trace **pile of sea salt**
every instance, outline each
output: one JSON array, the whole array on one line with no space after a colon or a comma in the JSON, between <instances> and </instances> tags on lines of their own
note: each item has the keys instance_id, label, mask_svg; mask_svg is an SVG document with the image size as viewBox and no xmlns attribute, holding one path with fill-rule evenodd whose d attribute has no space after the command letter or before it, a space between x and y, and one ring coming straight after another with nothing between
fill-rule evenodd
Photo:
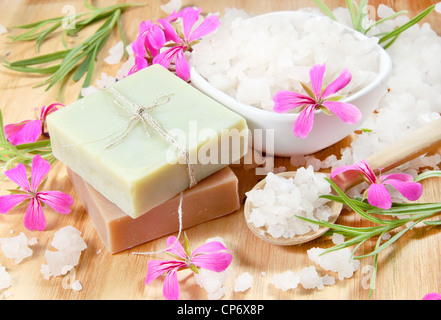
<instances>
[{"instance_id":1,"label":"pile of sea salt","mask_svg":"<svg viewBox=\"0 0 441 320\"><path fill-rule=\"evenodd\" d=\"M393 63L392 73L388 81L389 92L380 100L375 113L362 124L362 128L368 129L357 135L357 139L352 142L350 146L341 150L340 155L333 155L322 161L310 157L307 161L314 161L317 171L321 168L333 168L354 163L367 158L374 153L385 148L392 143L419 128L431 122L440 118L441 106L441 61L439 53L441 49L441 38L431 27L427 22L420 25L415 25L401 34L387 51ZM441 159L440 153L421 157L404 164L395 170L415 175L426 168L438 170ZM410 20L408 16L399 16L375 27L368 35L389 32L401 26ZM352 22L347 8L339 8L332 11L339 21L350 26ZM379 5L377 12L379 18L384 18L394 14L393 8L383 5ZM300 159L296 158L291 161L298 163ZM354 194L358 193L356 189L351 189ZM432 15L439 15L439 12L433 12ZM364 186L360 185L360 191Z\"/></svg>"},{"instance_id":2,"label":"pile of sea salt","mask_svg":"<svg viewBox=\"0 0 441 320\"><path fill-rule=\"evenodd\" d=\"M242 10L234 9L226 9L219 28L196 45L192 54L192 64L201 75L216 88L244 103L272 111L274 93L280 90L288 90L305 93L299 81L309 83L309 70L313 65L326 63L327 67L324 82L330 84L346 67L352 74L352 81L340 94L347 95L358 91L372 81L378 74L379 51L377 46L378 40L373 38L360 39L342 25L337 24L325 16L312 15L306 10L293 11L291 16L282 16L266 15L254 17Z\"/></svg>"},{"instance_id":3,"label":"pile of sea salt","mask_svg":"<svg viewBox=\"0 0 441 320\"><path fill-rule=\"evenodd\" d=\"M318 230L318 225L310 223L296 217L300 216L314 220L322 220L327 221L332 214L332 210L327 204L328 200L319 197L322 195L328 194L332 191L329 183L324 180L325 174L315 172L310 165L308 168L299 168L294 178L287 178L276 175L270 172L266 178L266 183L263 189L255 189L245 193L252 206L249 221L264 232L276 238L291 238L297 235L302 235L314 230Z\"/></svg>"}]
</instances>

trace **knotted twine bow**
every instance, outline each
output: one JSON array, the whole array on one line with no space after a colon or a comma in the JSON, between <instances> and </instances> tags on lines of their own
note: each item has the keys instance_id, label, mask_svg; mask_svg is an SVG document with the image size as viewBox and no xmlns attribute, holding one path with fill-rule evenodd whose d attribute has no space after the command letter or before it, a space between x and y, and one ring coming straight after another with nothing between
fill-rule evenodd
<instances>
[{"instance_id":1,"label":"knotted twine bow","mask_svg":"<svg viewBox=\"0 0 441 320\"><path fill-rule=\"evenodd\" d=\"M114 99L114 103L121 109L129 113L131 115L127 124L120 132L116 131L108 137L113 138L113 140L105 147L108 149L118 144L124 140L135 126L141 123L144 127L147 137L151 137L148 131L149 127L153 128L158 134L175 147L178 151L185 159L190 182L190 188L195 186L197 183L195 176L193 167L190 161L189 151L183 146L160 125L148 112L158 106L166 104L170 101L172 94L160 96L152 105L147 107L137 104L129 100L112 86L105 86L103 90L124 103L122 105L118 100ZM178 211L179 217L179 232L174 243L167 248L156 252L132 253L141 255L156 254L168 250L173 247L180 237L182 229L182 208L183 192L181 192Z\"/></svg>"}]
</instances>

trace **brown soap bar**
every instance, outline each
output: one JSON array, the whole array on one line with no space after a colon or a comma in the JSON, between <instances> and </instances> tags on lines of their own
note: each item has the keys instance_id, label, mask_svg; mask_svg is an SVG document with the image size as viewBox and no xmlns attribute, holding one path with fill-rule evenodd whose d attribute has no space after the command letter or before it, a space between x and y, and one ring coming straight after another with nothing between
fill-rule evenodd
<instances>
[{"instance_id":1,"label":"brown soap bar","mask_svg":"<svg viewBox=\"0 0 441 320\"><path fill-rule=\"evenodd\" d=\"M119 252L175 232L179 231L179 220L178 211L180 194L135 219L127 215L117 206L99 193L74 172L68 168L69 176L78 196L94 225L101 239L108 250L112 254ZM202 180L194 187L183 192L182 215L183 229L229 214L240 208L240 203L238 193L238 180L231 168L227 167Z\"/></svg>"}]
</instances>

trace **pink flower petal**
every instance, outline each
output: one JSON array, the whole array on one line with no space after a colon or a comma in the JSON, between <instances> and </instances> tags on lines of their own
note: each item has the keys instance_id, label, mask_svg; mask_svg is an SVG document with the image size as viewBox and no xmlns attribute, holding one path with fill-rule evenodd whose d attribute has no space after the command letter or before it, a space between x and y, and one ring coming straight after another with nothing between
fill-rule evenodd
<instances>
[{"instance_id":1,"label":"pink flower petal","mask_svg":"<svg viewBox=\"0 0 441 320\"><path fill-rule=\"evenodd\" d=\"M28 123L33 120L26 120L18 123L10 124L9 124L4 127L4 130L6 138L10 141L10 137L14 135L20 131L24 126L24 125Z\"/></svg>"},{"instance_id":2,"label":"pink flower petal","mask_svg":"<svg viewBox=\"0 0 441 320\"><path fill-rule=\"evenodd\" d=\"M47 116L52 113L58 110L58 106L64 107L64 105L60 103L53 103L48 106L44 106L41 108L40 115L40 120L45 121Z\"/></svg>"},{"instance_id":3,"label":"pink flower petal","mask_svg":"<svg viewBox=\"0 0 441 320\"><path fill-rule=\"evenodd\" d=\"M369 186L368 191L368 203L379 208L386 209L390 209L392 204L391 197L386 187L382 184L378 184L374 183Z\"/></svg>"},{"instance_id":4,"label":"pink flower petal","mask_svg":"<svg viewBox=\"0 0 441 320\"><path fill-rule=\"evenodd\" d=\"M31 197L29 205L26 211L23 222L25 227L29 230L32 231L41 231L45 230L46 226L46 221L42 207L40 203L37 199Z\"/></svg>"},{"instance_id":5,"label":"pink flower petal","mask_svg":"<svg viewBox=\"0 0 441 320\"><path fill-rule=\"evenodd\" d=\"M168 247L167 251L180 257L185 260L187 257L185 250L179 241L178 242L175 236L171 236L167 238L167 249Z\"/></svg>"},{"instance_id":6,"label":"pink flower petal","mask_svg":"<svg viewBox=\"0 0 441 320\"><path fill-rule=\"evenodd\" d=\"M348 69L344 69L338 78L331 83L331 84L326 87L322 95L323 98L326 98L331 95L338 92L339 91L343 88L347 86L351 80L352 76Z\"/></svg>"},{"instance_id":7,"label":"pink flower petal","mask_svg":"<svg viewBox=\"0 0 441 320\"><path fill-rule=\"evenodd\" d=\"M217 241L211 241L207 243L200 246L192 252L192 256L197 256L195 255L201 254L212 253L222 251L229 251L221 242Z\"/></svg>"},{"instance_id":8,"label":"pink flower petal","mask_svg":"<svg viewBox=\"0 0 441 320\"><path fill-rule=\"evenodd\" d=\"M208 15L204 20L192 33L188 41L191 42L200 38L214 31L220 26L220 22L217 16L213 15Z\"/></svg>"},{"instance_id":9,"label":"pink flower petal","mask_svg":"<svg viewBox=\"0 0 441 320\"><path fill-rule=\"evenodd\" d=\"M151 49L155 49L157 50L161 49L164 45L166 41L164 32L159 26L155 25L153 25L150 30L151 31L147 33L146 42L147 47Z\"/></svg>"},{"instance_id":10,"label":"pink flower petal","mask_svg":"<svg viewBox=\"0 0 441 320\"><path fill-rule=\"evenodd\" d=\"M399 173L391 173L393 174L389 174L380 176L380 180L383 182L389 179L400 180L398 181L407 182L414 182L414 178L413 176L409 174Z\"/></svg>"},{"instance_id":11,"label":"pink flower petal","mask_svg":"<svg viewBox=\"0 0 441 320\"><path fill-rule=\"evenodd\" d=\"M219 252L215 253L203 254L195 256L191 259L191 263L198 267L206 269L213 271L218 272L224 271L230 264L232 260L232 254L225 252Z\"/></svg>"},{"instance_id":12,"label":"pink flower petal","mask_svg":"<svg viewBox=\"0 0 441 320\"><path fill-rule=\"evenodd\" d=\"M183 50L178 50L176 53L175 57L175 61L176 73L178 77L185 81L188 81L190 77L190 67L188 62L185 57L185 54Z\"/></svg>"},{"instance_id":13,"label":"pink flower petal","mask_svg":"<svg viewBox=\"0 0 441 320\"><path fill-rule=\"evenodd\" d=\"M32 143L36 141L40 136L42 132L42 121L40 120L35 120L25 123L21 129L14 134L9 136L8 138L9 142L13 145L18 145L28 143ZM9 127L8 129L9 133L11 129Z\"/></svg>"},{"instance_id":14,"label":"pink flower petal","mask_svg":"<svg viewBox=\"0 0 441 320\"><path fill-rule=\"evenodd\" d=\"M190 40L190 34L196 22L198 21L200 13L202 9L201 8L197 9L196 9L192 7L187 7L182 10L181 9L180 16L182 17L184 32L184 36L186 40Z\"/></svg>"},{"instance_id":15,"label":"pink flower petal","mask_svg":"<svg viewBox=\"0 0 441 320\"><path fill-rule=\"evenodd\" d=\"M441 294L437 293L429 293L425 295L422 300L441 300Z\"/></svg>"},{"instance_id":16,"label":"pink flower petal","mask_svg":"<svg viewBox=\"0 0 441 320\"><path fill-rule=\"evenodd\" d=\"M29 181L27 177L26 168L23 164L19 163L15 168L8 170L4 172L5 176L7 177L18 185L24 190L26 191L30 191L30 186Z\"/></svg>"},{"instance_id":17,"label":"pink flower petal","mask_svg":"<svg viewBox=\"0 0 441 320\"><path fill-rule=\"evenodd\" d=\"M273 98L274 104L273 110L278 113L283 113L294 108L303 106L304 105L308 105L315 104L315 101L311 98L307 96L302 94L289 91L281 90L276 93Z\"/></svg>"},{"instance_id":18,"label":"pink flower petal","mask_svg":"<svg viewBox=\"0 0 441 320\"><path fill-rule=\"evenodd\" d=\"M322 88L324 75L326 68L326 62L322 65L318 64L314 66L310 69L309 76L310 74L311 85L316 98L319 99L322 95Z\"/></svg>"},{"instance_id":19,"label":"pink flower petal","mask_svg":"<svg viewBox=\"0 0 441 320\"><path fill-rule=\"evenodd\" d=\"M157 64L161 65L165 68L168 69L172 61L175 57L178 52L183 50L183 46L177 46L166 50L157 55L153 60L153 64Z\"/></svg>"},{"instance_id":20,"label":"pink flower petal","mask_svg":"<svg viewBox=\"0 0 441 320\"><path fill-rule=\"evenodd\" d=\"M359 172L365 176L369 181L371 183L375 183L376 181L376 177L373 171L365 160L362 160L352 165L344 166L339 167L333 170L330 175L331 179L335 178L337 175L343 173L347 171L355 171Z\"/></svg>"},{"instance_id":21,"label":"pink flower petal","mask_svg":"<svg viewBox=\"0 0 441 320\"><path fill-rule=\"evenodd\" d=\"M390 178L386 180L382 183L390 185L394 187L406 198L411 201L415 201L419 199L421 196L423 192L423 188L421 184L420 183L412 182L404 182L400 180Z\"/></svg>"},{"instance_id":22,"label":"pink flower petal","mask_svg":"<svg viewBox=\"0 0 441 320\"><path fill-rule=\"evenodd\" d=\"M37 194L38 199L42 201L48 205L57 212L61 214L67 214L71 212L70 207L74 204L74 200L70 195L63 193L59 191L44 191Z\"/></svg>"},{"instance_id":23,"label":"pink flower petal","mask_svg":"<svg viewBox=\"0 0 441 320\"><path fill-rule=\"evenodd\" d=\"M6 213L15 206L29 198L29 195L25 194L9 194L11 195L6 195L0 196L0 213Z\"/></svg>"},{"instance_id":24,"label":"pink flower petal","mask_svg":"<svg viewBox=\"0 0 441 320\"><path fill-rule=\"evenodd\" d=\"M177 277L177 269L172 269L174 270L169 271L165 278L163 288L163 294L165 299L168 300L179 300L180 291L179 284Z\"/></svg>"},{"instance_id":25,"label":"pink flower petal","mask_svg":"<svg viewBox=\"0 0 441 320\"><path fill-rule=\"evenodd\" d=\"M179 37L174 28L172 24L167 20L162 19L158 19L158 22L162 25L166 39L166 41L172 41L176 43L182 44L183 42L183 40Z\"/></svg>"},{"instance_id":26,"label":"pink flower petal","mask_svg":"<svg viewBox=\"0 0 441 320\"><path fill-rule=\"evenodd\" d=\"M40 155L37 155L33 157L31 170L31 189L35 192L38 188L41 182L45 175L49 172L51 167L49 162L43 159Z\"/></svg>"},{"instance_id":27,"label":"pink flower petal","mask_svg":"<svg viewBox=\"0 0 441 320\"><path fill-rule=\"evenodd\" d=\"M145 283L146 285L150 283L151 281L173 269L176 269L187 266L184 262L178 261L169 261L153 260L148 262L147 277L146 275Z\"/></svg>"},{"instance_id":28,"label":"pink flower petal","mask_svg":"<svg viewBox=\"0 0 441 320\"><path fill-rule=\"evenodd\" d=\"M294 125L294 134L298 137L305 139L307 137L313 126L314 121L314 117L315 105L311 105L313 106L307 106L299 115Z\"/></svg>"},{"instance_id":29,"label":"pink flower petal","mask_svg":"<svg viewBox=\"0 0 441 320\"><path fill-rule=\"evenodd\" d=\"M323 104L328 109L337 116L343 121L350 124L354 124L358 122L361 118L362 114L361 113L357 107L351 104L334 101L324 101Z\"/></svg>"}]
</instances>

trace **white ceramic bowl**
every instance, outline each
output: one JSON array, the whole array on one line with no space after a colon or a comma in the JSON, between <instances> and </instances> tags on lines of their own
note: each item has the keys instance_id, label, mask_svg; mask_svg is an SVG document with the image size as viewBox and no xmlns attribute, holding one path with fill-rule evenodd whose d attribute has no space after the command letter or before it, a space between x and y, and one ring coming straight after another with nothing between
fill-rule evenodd
<instances>
[{"instance_id":1,"label":"white ceramic bowl","mask_svg":"<svg viewBox=\"0 0 441 320\"><path fill-rule=\"evenodd\" d=\"M296 137L293 133L293 125L299 114L279 114L242 103L234 98L215 88L202 76L193 67L191 71L191 82L196 88L242 116L246 119L251 133L258 129L265 133L269 129L274 130L274 143L263 135L263 139L252 139L253 147L258 150L273 154L277 156L288 157L294 155L305 155L314 153L332 145L341 140L356 130L360 128L366 118L370 116L387 90L387 80L391 72L392 64L390 57L382 47L378 45L378 49L380 53L379 72L377 77L369 84L361 90L341 100L343 102L351 103L358 107L362 114L362 118L356 125L348 125L335 115L331 116L326 115L316 110L313 129L306 139ZM271 15L293 15L299 12L282 11L269 13ZM366 38L366 36L347 27L360 39ZM266 145L267 140L273 145Z\"/></svg>"}]
</instances>

